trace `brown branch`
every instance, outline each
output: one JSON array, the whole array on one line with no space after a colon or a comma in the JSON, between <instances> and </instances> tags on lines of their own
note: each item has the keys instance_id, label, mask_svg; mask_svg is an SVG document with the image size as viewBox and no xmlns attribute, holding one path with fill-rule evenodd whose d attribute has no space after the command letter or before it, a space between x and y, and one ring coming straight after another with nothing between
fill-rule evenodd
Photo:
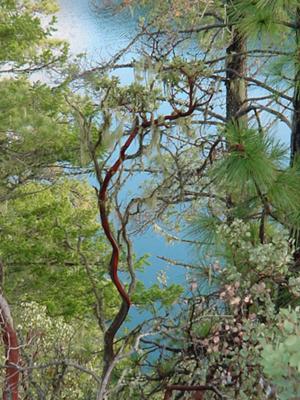
<instances>
[{"instance_id":1,"label":"brown branch","mask_svg":"<svg viewBox=\"0 0 300 400\"><path fill-rule=\"evenodd\" d=\"M224 397L219 391L218 389L211 385L191 385L193 386L187 385L183 385L177 384L179 385L171 385L167 386L164 399L165 400L171 399L172 393L174 391L187 391L189 392L194 391L198 391L202 392L207 391L212 391L217 395L219 399L223 399Z\"/></svg>"},{"instance_id":2,"label":"brown branch","mask_svg":"<svg viewBox=\"0 0 300 400\"><path fill-rule=\"evenodd\" d=\"M126 153L132 143L137 136L141 129L146 129L154 125L158 127L165 126L166 122L172 121L189 116L193 113L197 105L193 98L194 94L194 78L187 76L189 86L188 97L189 102L187 111L180 111L152 120L144 119L140 126L137 117L134 126L131 131L125 142L122 146L118 158L115 162L107 171L103 181L98 178L100 189L97 193L99 210L102 227L106 236L112 247L112 253L109 268L109 272L113 283L117 289L122 299L122 303L118 312L114 318L111 324L104 334L104 362L102 380L97 395L97 400L101 400L105 397L106 388L109 383L110 377L115 364L118 358L118 354L116 355L114 349L114 339L118 331L122 325L128 313L131 303L129 296L119 279L118 274L119 257L120 251L118 244L111 229L108 216L107 204L107 194L109 185L112 179L128 156ZM94 159L95 168L98 166L98 161Z\"/></svg>"},{"instance_id":3,"label":"brown branch","mask_svg":"<svg viewBox=\"0 0 300 400\"><path fill-rule=\"evenodd\" d=\"M107 194L108 186L113 176L118 170L120 166L125 159L127 150L137 135L139 131L139 126L137 121L131 133L122 147L120 151L119 157L113 165L107 172L98 195L98 199L100 215L102 226L106 236L110 243L112 247L112 257L111 257L109 270L112 281L116 287L127 307L125 307L129 309L131 303L128 295L123 286L119 280L118 275L119 253L119 247L110 228L108 217L108 213L106 208Z\"/></svg>"},{"instance_id":4,"label":"brown branch","mask_svg":"<svg viewBox=\"0 0 300 400\"><path fill-rule=\"evenodd\" d=\"M112 178L119 168L125 159L127 150L139 132L138 120L135 125L125 143L121 148L118 159L106 173L104 180L98 184L101 184L101 188L99 192L97 192L98 198L98 204L101 222L104 232L112 247L112 253L109 268L109 272L113 283L117 289L122 299L122 303L118 312L104 335L104 361L102 381L99 388L97 396L98 400L103 399L103 397L111 375L115 357L114 346L114 339L116 334L123 323L128 313L131 303L128 295L118 277L118 270L120 250L109 223L108 215L108 211L106 206L108 186ZM95 165L97 164L97 160L94 160Z\"/></svg>"},{"instance_id":5,"label":"brown branch","mask_svg":"<svg viewBox=\"0 0 300 400\"><path fill-rule=\"evenodd\" d=\"M3 400L19 400L19 392L18 388L19 384L19 377L20 375L18 367L20 357L19 352L19 348L17 336L16 332L14 329L9 307L7 302L3 295L0 295L0 325L2 333L2 336L5 348L5 380L3 390Z\"/></svg>"}]
</instances>

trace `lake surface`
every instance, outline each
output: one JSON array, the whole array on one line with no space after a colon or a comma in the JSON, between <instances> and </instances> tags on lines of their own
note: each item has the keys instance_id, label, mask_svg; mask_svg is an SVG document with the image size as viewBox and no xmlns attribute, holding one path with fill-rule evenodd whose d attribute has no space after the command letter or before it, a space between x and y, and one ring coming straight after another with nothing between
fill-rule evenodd
<instances>
[{"instance_id":1,"label":"lake surface","mask_svg":"<svg viewBox=\"0 0 300 400\"><path fill-rule=\"evenodd\" d=\"M59 0L60 11L57 15L58 18L57 31L58 36L67 40L70 44L71 53L75 54L85 52L90 60L97 61L106 59L125 46L135 32L136 22L129 12L117 13L106 7L101 7L98 9L92 6L92 2L88 0Z\"/></svg>"}]
</instances>

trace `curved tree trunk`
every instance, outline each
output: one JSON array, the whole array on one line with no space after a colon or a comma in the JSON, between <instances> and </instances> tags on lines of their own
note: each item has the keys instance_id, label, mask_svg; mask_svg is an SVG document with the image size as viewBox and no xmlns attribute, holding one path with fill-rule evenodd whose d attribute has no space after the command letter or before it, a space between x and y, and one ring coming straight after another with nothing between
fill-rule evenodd
<instances>
[{"instance_id":1,"label":"curved tree trunk","mask_svg":"<svg viewBox=\"0 0 300 400\"><path fill-rule=\"evenodd\" d=\"M127 293L124 287L118 276L119 258L120 249L117 241L110 226L109 221L108 213L106 205L108 192L108 187L114 174L117 173L119 168L127 157L126 152L134 140L138 135L140 129L146 129L154 125L158 127L163 125L168 121L172 121L192 115L197 105L193 100L194 94L194 82L192 78L189 78L189 105L187 111L179 111L163 117L163 122L158 119L153 120L144 120L140 127L137 117L133 127L125 143L121 148L118 158L111 168L106 172L103 182L98 175L98 181L101 187L98 193L98 205L102 227L107 238L110 243L112 249L112 253L109 268L109 272L113 283L118 291L121 298L122 302L118 311L110 325L104 334L104 340L103 359L104 363L101 382L98 388L96 400L105 400L107 390L115 364L118 362L118 354L114 349L114 343L115 337L127 316L131 305L130 296L135 286L135 280L132 276ZM94 157L95 170L99 170L99 166L97 161Z\"/></svg>"},{"instance_id":2,"label":"curved tree trunk","mask_svg":"<svg viewBox=\"0 0 300 400\"><path fill-rule=\"evenodd\" d=\"M2 334L3 341L5 348L5 379L4 383L2 399L5 400L19 400L19 392L18 388L19 384L19 375L20 375L18 366L20 357L19 356L19 347L16 333L14 329L13 324L12 318L10 312L9 306L5 298L0 293L0 323Z\"/></svg>"},{"instance_id":3,"label":"curved tree trunk","mask_svg":"<svg viewBox=\"0 0 300 400\"><path fill-rule=\"evenodd\" d=\"M125 143L122 147L120 151L119 157L112 167L108 170L102 183L101 188L98 194L98 203L102 227L111 246L112 252L109 269L110 276L113 283L118 291L122 301L120 308L107 330L105 331L104 336L103 363L104 361L101 384L98 389L97 400L101 400L105 399L105 395L114 366L116 355L114 349L114 341L117 333L127 317L131 304L129 295L124 288L118 277L119 257L120 250L119 245L114 235L109 223L107 207L106 206L108 186L113 176L118 170L125 159L126 155L126 151L138 134L139 128L137 121ZM134 287L131 284L129 291Z\"/></svg>"}]
</instances>

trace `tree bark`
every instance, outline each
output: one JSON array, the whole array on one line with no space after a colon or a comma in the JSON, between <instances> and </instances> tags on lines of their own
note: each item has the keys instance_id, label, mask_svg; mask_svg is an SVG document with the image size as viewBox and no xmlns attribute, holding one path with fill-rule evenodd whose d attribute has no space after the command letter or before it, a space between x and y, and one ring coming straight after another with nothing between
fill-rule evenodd
<instances>
[{"instance_id":1,"label":"tree bark","mask_svg":"<svg viewBox=\"0 0 300 400\"><path fill-rule=\"evenodd\" d=\"M164 400L171 400L173 391L190 392L194 393L192 398L196 400L203 400L205 396L205 391L210 391L214 393L217 397L217 398L222 399L223 397L222 395L214 386L210 385L193 385L173 384L175 385L170 385L166 387L165 395L164 396Z\"/></svg>"},{"instance_id":2,"label":"tree bark","mask_svg":"<svg viewBox=\"0 0 300 400\"><path fill-rule=\"evenodd\" d=\"M299 159L300 155L300 7L296 7L296 24L295 37L296 53L297 55L294 64L295 70L294 83L293 104L292 127L291 131L290 158L290 164L292 167L296 159ZM296 266L299 262L300 236L299 228L291 231L291 237L294 238L296 251L294 253L294 259Z\"/></svg>"},{"instance_id":3,"label":"tree bark","mask_svg":"<svg viewBox=\"0 0 300 400\"><path fill-rule=\"evenodd\" d=\"M117 333L127 317L131 304L129 295L124 288L118 277L119 257L120 249L117 241L109 224L108 213L106 204L107 200L107 194L108 186L113 176L118 170L125 159L127 150L138 134L139 130L138 121L137 121L125 143L121 148L119 157L113 165L106 173L104 180L101 185L101 188L98 194L98 203L102 227L107 238L112 248L112 252L109 269L110 276L112 281L119 293L122 300L122 303L117 313L109 327L104 334L103 365L102 380L97 392L97 400L104 400L106 389L108 385L112 371L112 367L115 359L114 344L114 340Z\"/></svg>"},{"instance_id":4,"label":"tree bark","mask_svg":"<svg viewBox=\"0 0 300 400\"><path fill-rule=\"evenodd\" d=\"M247 107L247 87L246 82L243 78L246 74L247 66L246 59L246 41L243 35L241 34L236 26L231 25L229 20L229 27L231 34L231 41L226 50L226 116L227 122L230 122L238 124L242 126L247 126L247 117L246 113L240 117L238 117Z\"/></svg>"},{"instance_id":5,"label":"tree bark","mask_svg":"<svg viewBox=\"0 0 300 400\"><path fill-rule=\"evenodd\" d=\"M295 76L293 102L292 130L291 135L291 164L292 166L296 156L300 156L300 7L298 7L296 11L296 23L297 27L295 35L296 44L297 58L295 61Z\"/></svg>"},{"instance_id":6,"label":"tree bark","mask_svg":"<svg viewBox=\"0 0 300 400\"><path fill-rule=\"evenodd\" d=\"M229 25L228 27L231 33L231 40L229 45L226 49L226 120L228 124L232 124L240 128L247 128L247 89L246 80L242 77L246 76L247 65L246 50L247 49L245 37L240 33L238 29L230 20L230 15L229 17ZM228 212L233 206L232 196L229 192L226 197L227 208ZM232 7L234 7L234 0L227 1L228 11ZM232 218L229 212L227 218L228 223L232 223ZM227 144L227 149L229 150L228 142Z\"/></svg>"},{"instance_id":7,"label":"tree bark","mask_svg":"<svg viewBox=\"0 0 300 400\"><path fill-rule=\"evenodd\" d=\"M16 332L14 328L9 306L5 298L0 293L0 323L2 334L3 341L5 348L5 378L2 397L3 400L19 400L19 376L20 374L18 369L20 356L19 355L19 348L17 336Z\"/></svg>"}]
</instances>

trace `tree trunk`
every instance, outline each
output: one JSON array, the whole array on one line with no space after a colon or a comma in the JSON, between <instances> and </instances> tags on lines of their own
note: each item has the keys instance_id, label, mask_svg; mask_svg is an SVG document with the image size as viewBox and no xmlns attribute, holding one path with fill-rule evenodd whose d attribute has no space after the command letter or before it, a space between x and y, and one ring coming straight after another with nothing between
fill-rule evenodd
<instances>
[{"instance_id":1,"label":"tree trunk","mask_svg":"<svg viewBox=\"0 0 300 400\"><path fill-rule=\"evenodd\" d=\"M300 7L297 7L296 12L296 23L297 27L295 33L295 37L297 57L295 61L295 70L294 85L293 104L292 126L291 133L291 147L290 162L291 166L293 166L295 159L300 157ZM295 245L296 249L294 256L295 263L299 263L300 236L299 229L295 229L291 234L291 235L295 241Z\"/></svg>"},{"instance_id":2,"label":"tree trunk","mask_svg":"<svg viewBox=\"0 0 300 400\"><path fill-rule=\"evenodd\" d=\"M112 253L109 268L110 278L117 289L122 300L119 310L108 328L104 334L103 364L103 369L101 383L98 388L96 399L99 400L104 400L106 397L106 391L109 384L115 361L116 361L116 355L114 349L114 343L115 337L127 317L131 303L129 296L118 276L119 258L120 249L117 241L110 226L106 204L107 198L107 192L109 184L113 176L118 170L120 166L126 158L126 151L138 134L139 130L138 121L136 121L131 133L124 144L121 148L118 159L108 171L107 171L103 182L98 178L101 188L98 194L98 205L102 227L107 238L110 243L112 249ZM135 282L132 279L129 289L130 294L134 286ZM96 171L99 167L96 161L95 165Z\"/></svg>"},{"instance_id":3,"label":"tree trunk","mask_svg":"<svg viewBox=\"0 0 300 400\"><path fill-rule=\"evenodd\" d=\"M13 324L12 318L10 312L9 306L3 295L0 294L0 323L2 334L3 341L5 348L5 379L4 383L2 399L5 400L19 400L18 388L19 384L19 375L20 375L18 367L19 367L19 347L16 333L14 329Z\"/></svg>"},{"instance_id":4,"label":"tree trunk","mask_svg":"<svg viewBox=\"0 0 300 400\"><path fill-rule=\"evenodd\" d=\"M247 106L247 88L246 81L242 78L245 76L247 68L246 45L246 41L244 37L234 25L228 25L231 33L231 41L226 50L226 117L227 121L239 124L240 126L247 125L247 115L243 113Z\"/></svg>"},{"instance_id":5,"label":"tree trunk","mask_svg":"<svg viewBox=\"0 0 300 400\"><path fill-rule=\"evenodd\" d=\"M297 58L295 61L295 77L293 101L293 114L292 121L291 144L291 165L293 164L295 157L300 155L300 7L298 7L296 11L296 22L297 26L296 33L296 44Z\"/></svg>"},{"instance_id":6,"label":"tree trunk","mask_svg":"<svg viewBox=\"0 0 300 400\"><path fill-rule=\"evenodd\" d=\"M229 45L226 49L226 119L227 123L236 125L241 128L243 127L247 127L247 115L244 111L247 105L247 90L246 81L242 78L245 76L247 67L246 59L246 41L243 35L238 30L236 26L231 25L229 20L229 29L231 33L231 40ZM226 196L226 206L228 210L227 221L230 225L232 221L232 217L229 210L233 207L233 202L231 194L229 192ZM228 8L232 7L232 1L228 2ZM226 148L229 149L228 143Z\"/></svg>"},{"instance_id":7,"label":"tree trunk","mask_svg":"<svg viewBox=\"0 0 300 400\"><path fill-rule=\"evenodd\" d=\"M115 365L116 357L114 350L114 340L117 333L120 328L125 320L129 310L129 304L123 301L118 313L115 317L109 328L107 330L104 335L103 363L104 362L101 382L98 388L96 400L102 400L106 399L106 394L107 388L109 384L112 372Z\"/></svg>"}]
</instances>

